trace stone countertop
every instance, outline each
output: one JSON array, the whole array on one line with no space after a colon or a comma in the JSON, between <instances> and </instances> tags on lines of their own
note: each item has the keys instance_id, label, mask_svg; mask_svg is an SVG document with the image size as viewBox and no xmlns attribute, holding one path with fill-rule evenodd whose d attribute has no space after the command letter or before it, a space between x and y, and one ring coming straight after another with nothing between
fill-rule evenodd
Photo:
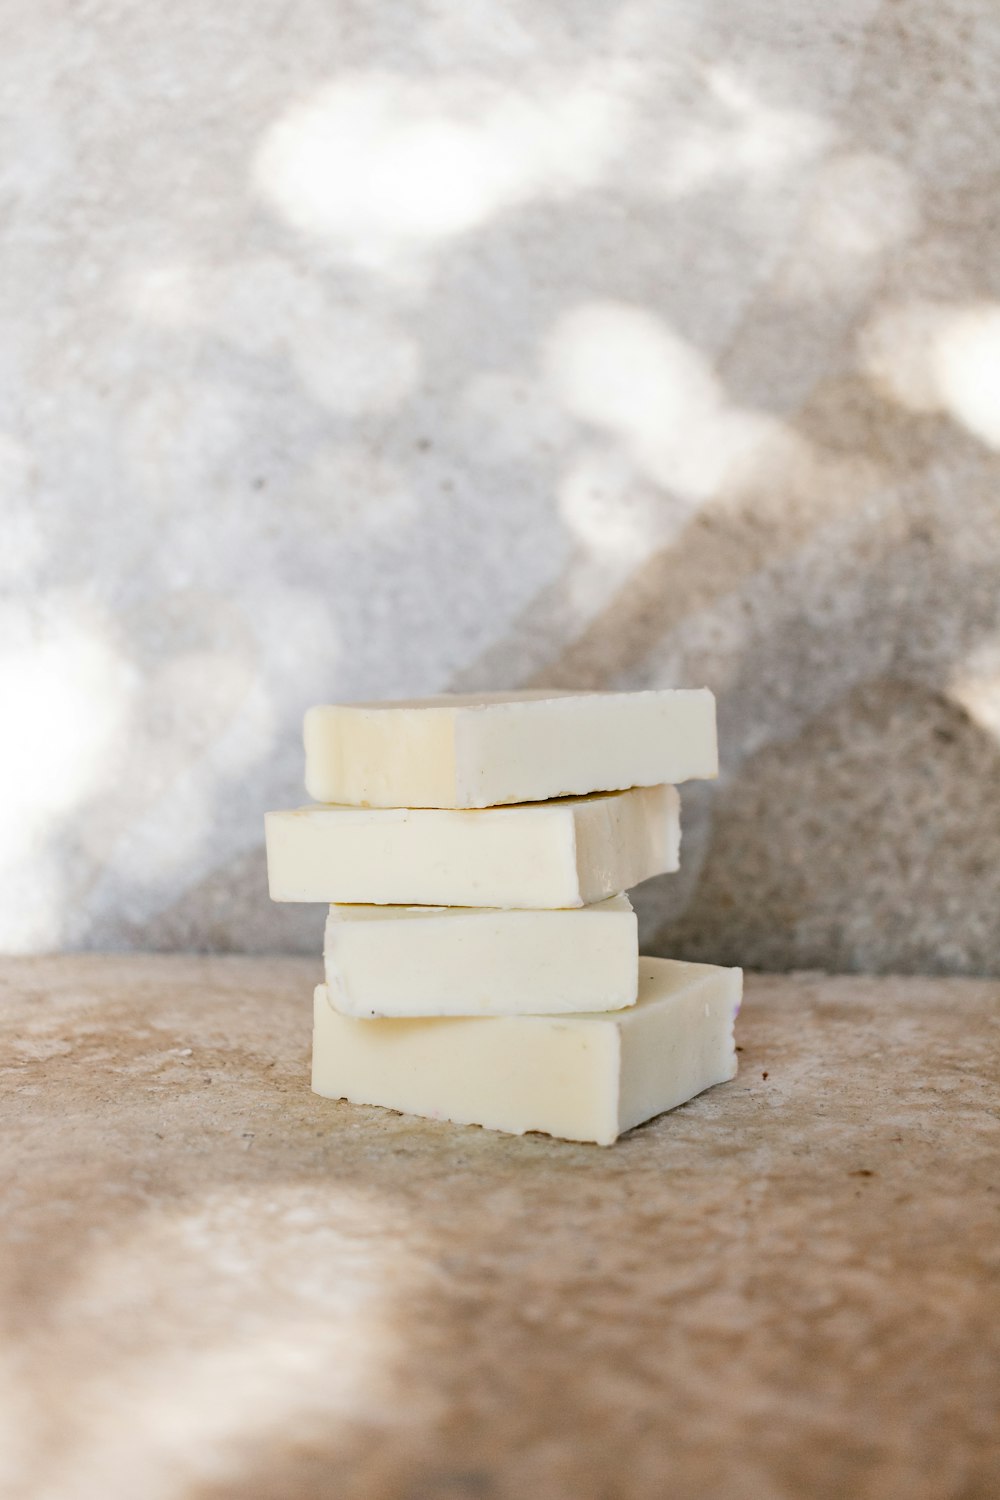
<instances>
[{"instance_id":1,"label":"stone countertop","mask_svg":"<svg viewBox=\"0 0 1000 1500\"><path fill-rule=\"evenodd\" d=\"M749 1500L992 1497L1000 1493L1000 982L751 975L740 1025L741 1076L605 1149L510 1137L321 1100L309 1093L307 1065L315 964L295 959L89 957L4 961L0 968L0 1312L0 1493L21 1500L560 1500Z\"/></svg>"}]
</instances>

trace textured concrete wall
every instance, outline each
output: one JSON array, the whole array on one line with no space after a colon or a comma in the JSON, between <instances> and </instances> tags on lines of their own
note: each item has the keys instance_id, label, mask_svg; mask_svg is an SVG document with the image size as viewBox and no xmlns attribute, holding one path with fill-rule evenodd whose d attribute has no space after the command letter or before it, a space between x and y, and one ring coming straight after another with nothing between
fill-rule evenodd
<instances>
[{"instance_id":1,"label":"textured concrete wall","mask_svg":"<svg viewBox=\"0 0 1000 1500\"><path fill-rule=\"evenodd\" d=\"M537 0L101 3L3 0L0 292L0 706L3 714L0 945L317 949L323 913L268 907L260 836L263 809L301 800L300 713L310 701L525 683L631 686L710 683L719 696L725 775L686 796L685 870L640 893L645 942L663 951L756 964L976 971L1000 968L995 872L1000 859L1000 265L997 242L1000 15L991 0L565 3Z\"/></svg>"}]
</instances>

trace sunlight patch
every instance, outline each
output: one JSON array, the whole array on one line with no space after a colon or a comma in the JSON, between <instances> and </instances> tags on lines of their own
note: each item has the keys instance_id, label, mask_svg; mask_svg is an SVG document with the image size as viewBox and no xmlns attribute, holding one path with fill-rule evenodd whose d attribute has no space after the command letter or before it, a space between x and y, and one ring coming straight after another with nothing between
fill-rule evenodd
<instances>
[{"instance_id":1,"label":"sunlight patch","mask_svg":"<svg viewBox=\"0 0 1000 1500\"><path fill-rule=\"evenodd\" d=\"M403 252L464 234L510 206L533 198L577 191L598 180L621 142L621 103L608 88L580 81L535 98L477 77L419 80L387 72L346 74L288 110L264 135L253 165L254 184L275 212L298 231L325 239L357 262L379 267Z\"/></svg>"}]
</instances>

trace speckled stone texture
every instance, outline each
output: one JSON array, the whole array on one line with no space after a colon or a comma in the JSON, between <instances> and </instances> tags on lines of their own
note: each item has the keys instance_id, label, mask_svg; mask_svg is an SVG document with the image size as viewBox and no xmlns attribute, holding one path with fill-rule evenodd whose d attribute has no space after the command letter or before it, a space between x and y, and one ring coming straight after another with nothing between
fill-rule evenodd
<instances>
[{"instance_id":1,"label":"speckled stone texture","mask_svg":"<svg viewBox=\"0 0 1000 1500\"><path fill-rule=\"evenodd\" d=\"M633 687L708 683L719 695L724 779L686 797L685 870L640 896L646 950L764 966L986 973L1000 970L994 871L1000 857L1000 261L996 249L1000 13L994 0L699 1L431 0L175 0L174 4L0 0L4 112L0 211L0 788L0 951L87 947L318 952L323 913L267 905L261 815L303 798L299 722L309 702L527 684Z\"/></svg>"},{"instance_id":2,"label":"speckled stone texture","mask_svg":"<svg viewBox=\"0 0 1000 1500\"><path fill-rule=\"evenodd\" d=\"M297 959L69 958L9 961L0 968L0 1488L5 1500L329 1500L662 1500L666 1493L712 1500L994 1500L1000 1489L1000 1183L1000 984L984 981L750 976L740 1025L741 1075L605 1150L463 1129L318 1099L307 1088L312 965Z\"/></svg>"}]
</instances>

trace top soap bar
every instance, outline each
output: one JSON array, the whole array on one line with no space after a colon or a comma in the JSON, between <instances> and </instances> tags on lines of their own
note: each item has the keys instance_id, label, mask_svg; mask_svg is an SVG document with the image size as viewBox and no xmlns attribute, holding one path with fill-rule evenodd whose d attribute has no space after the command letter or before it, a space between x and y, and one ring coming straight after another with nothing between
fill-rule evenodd
<instances>
[{"instance_id":1,"label":"top soap bar","mask_svg":"<svg viewBox=\"0 0 1000 1500\"><path fill-rule=\"evenodd\" d=\"M376 807L479 808L717 776L718 766L714 696L707 688L619 693L541 691L470 696L456 695L397 702L319 706L307 710L304 727L307 791L316 801Z\"/></svg>"}]
</instances>

